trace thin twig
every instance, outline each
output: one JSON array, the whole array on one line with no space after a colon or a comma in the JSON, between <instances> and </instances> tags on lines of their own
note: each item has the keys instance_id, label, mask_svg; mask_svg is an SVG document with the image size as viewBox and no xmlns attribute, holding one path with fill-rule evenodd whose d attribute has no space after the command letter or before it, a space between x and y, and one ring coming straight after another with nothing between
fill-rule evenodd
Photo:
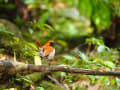
<instances>
[{"instance_id":1,"label":"thin twig","mask_svg":"<svg viewBox=\"0 0 120 90\"><path fill-rule=\"evenodd\" d=\"M90 51L91 47L91 43L88 43L88 47L86 51L86 55L88 55Z\"/></svg>"},{"instance_id":2,"label":"thin twig","mask_svg":"<svg viewBox=\"0 0 120 90\"><path fill-rule=\"evenodd\" d=\"M55 78L49 75L48 74L48 78L52 80L52 81L56 83L56 85L60 86L61 88L65 88L64 85L63 85Z\"/></svg>"}]
</instances>

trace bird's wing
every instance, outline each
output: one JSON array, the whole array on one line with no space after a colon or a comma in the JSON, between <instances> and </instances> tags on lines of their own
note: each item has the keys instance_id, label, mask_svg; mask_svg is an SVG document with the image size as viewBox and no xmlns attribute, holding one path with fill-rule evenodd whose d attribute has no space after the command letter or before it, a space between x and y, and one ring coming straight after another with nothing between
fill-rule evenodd
<instances>
[{"instance_id":1,"label":"bird's wing","mask_svg":"<svg viewBox=\"0 0 120 90\"><path fill-rule=\"evenodd\" d=\"M53 52L53 47L49 46L43 46L43 56L46 56Z\"/></svg>"}]
</instances>

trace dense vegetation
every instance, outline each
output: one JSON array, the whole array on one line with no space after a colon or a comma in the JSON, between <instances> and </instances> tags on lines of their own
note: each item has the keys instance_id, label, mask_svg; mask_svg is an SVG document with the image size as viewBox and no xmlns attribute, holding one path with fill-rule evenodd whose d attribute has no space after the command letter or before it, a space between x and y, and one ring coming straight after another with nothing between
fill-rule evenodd
<instances>
[{"instance_id":1,"label":"dense vegetation","mask_svg":"<svg viewBox=\"0 0 120 90\"><path fill-rule=\"evenodd\" d=\"M54 65L64 65L77 68L106 71L112 70L115 71L120 70L119 66L120 58L120 0L0 0L0 60L14 60L26 63L34 64L34 61L38 63L42 60L38 56L38 47L34 41L38 40L43 44L49 40L54 40L56 43L55 47L56 49L56 53L54 63ZM61 72L55 72L53 73L35 73L24 75L16 74L15 76L11 76L2 74L0 74L0 88L5 90L10 88L14 88L19 90L29 89L34 90L35 88L38 90L63 90L66 88L69 90L98 90L100 87L100 90L120 90L120 81L119 77L109 76L98 76L88 75L72 74ZM50 77L51 76L61 85L57 85ZM46 65L48 61L41 61Z\"/></svg>"}]
</instances>

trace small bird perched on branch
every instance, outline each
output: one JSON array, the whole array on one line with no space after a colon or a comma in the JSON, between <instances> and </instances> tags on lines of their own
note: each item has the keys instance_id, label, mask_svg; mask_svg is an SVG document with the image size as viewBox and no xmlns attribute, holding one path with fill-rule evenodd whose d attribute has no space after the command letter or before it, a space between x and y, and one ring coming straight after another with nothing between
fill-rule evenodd
<instances>
[{"instance_id":1,"label":"small bird perched on branch","mask_svg":"<svg viewBox=\"0 0 120 90\"><path fill-rule=\"evenodd\" d=\"M36 43L39 47L39 51L40 49L39 54L42 59L53 59L55 55L54 41L51 40L49 41L42 46L40 42L38 41L36 41Z\"/></svg>"}]
</instances>

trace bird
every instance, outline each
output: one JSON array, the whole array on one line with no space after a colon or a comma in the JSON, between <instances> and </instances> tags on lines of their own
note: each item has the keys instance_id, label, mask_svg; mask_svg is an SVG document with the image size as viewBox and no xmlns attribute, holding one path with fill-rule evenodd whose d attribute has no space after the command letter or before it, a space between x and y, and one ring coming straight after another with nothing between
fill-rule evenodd
<instances>
[{"instance_id":1,"label":"bird","mask_svg":"<svg viewBox=\"0 0 120 90\"><path fill-rule=\"evenodd\" d=\"M55 54L55 52L54 41L50 40L48 41L43 45L39 42L41 41L36 41L36 43L39 47L39 56L43 59L48 59L49 60L54 58Z\"/></svg>"}]
</instances>

